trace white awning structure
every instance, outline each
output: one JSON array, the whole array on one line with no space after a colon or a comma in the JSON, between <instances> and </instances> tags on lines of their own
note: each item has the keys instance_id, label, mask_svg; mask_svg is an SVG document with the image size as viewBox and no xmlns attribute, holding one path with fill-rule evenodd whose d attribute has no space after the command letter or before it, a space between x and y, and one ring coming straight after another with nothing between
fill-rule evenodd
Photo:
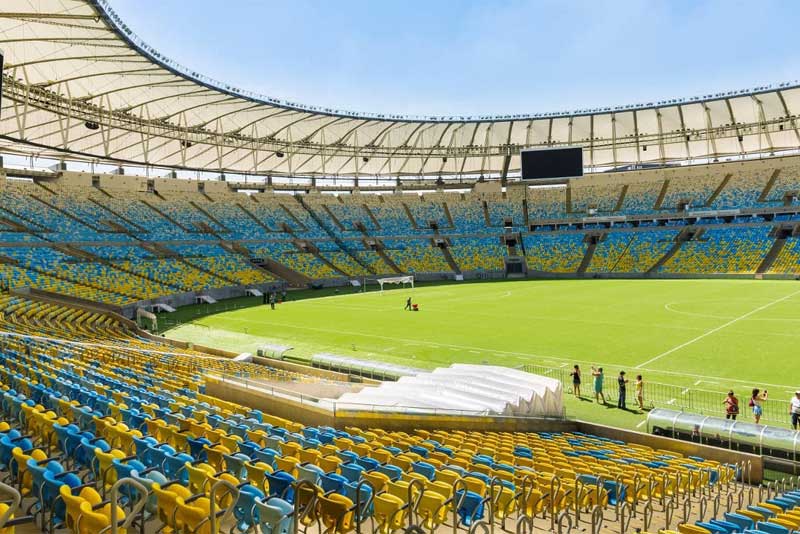
<instances>
[{"instance_id":1,"label":"white awning structure","mask_svg":"<svg viewBox=\"0 0 800 534\"><path fill-rule=\"evenodd\" d=\"M339 177L506 175L520 170L520 149L582 144L585 164L591 169L642 164L662 164L800 149L800 87L796 81L695 97L574 111L492 116L412 116L366 113L304 105L253 93L207 77L177 63L144 42L113 11L105 0L3 0L0 4L0 49L4 50L3 99L0 121L0 150L11 153L123 164L266 176Z\"/></svg>"},{"instance_id":2,"label":"white awning structure","mask_svg":"<svg viewBox=\"0 0 800 534\"><path fill-rule=\"evenodd\" d=\"M557 380L504 367L462 364L455 364L450 367L403 377L395 382L384 382L379 387L365 388L355 393L347 393L338 398L320 402L321 407L326 404L335 405L336 410L369 411L383 411L397 413L430 413L460 415L498 415L528 417L562 417L564 413L561 382Z\"/></svg>"}]
</instances>

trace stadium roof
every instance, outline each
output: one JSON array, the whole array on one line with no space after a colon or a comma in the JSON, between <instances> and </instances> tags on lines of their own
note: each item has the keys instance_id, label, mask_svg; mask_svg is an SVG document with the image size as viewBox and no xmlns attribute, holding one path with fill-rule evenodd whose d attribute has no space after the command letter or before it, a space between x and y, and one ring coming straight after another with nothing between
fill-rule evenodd
<instances>
[{"instance_id":1,"label":"stadium roof","mask_svg":"<svg viewBox=\"0 0 800 534\"><path fill-rule=\"evenodd\" d=\"M416 117L361 113L302 105L260 95L206 78L174 62L140 40L111 9L106 0L4 0L0 6L0 48L5 55L0 135L3 151L141 165L262 175L339 176L502 175L518 171L520 148L579 144L585 147L584 162L593 169L643 163L667 163L800 149L800 133L795 119L800 112L800 86L795 82L699 97L608 108L525 115L465 117L455 116Z\"/></svg>"}]
</instances>

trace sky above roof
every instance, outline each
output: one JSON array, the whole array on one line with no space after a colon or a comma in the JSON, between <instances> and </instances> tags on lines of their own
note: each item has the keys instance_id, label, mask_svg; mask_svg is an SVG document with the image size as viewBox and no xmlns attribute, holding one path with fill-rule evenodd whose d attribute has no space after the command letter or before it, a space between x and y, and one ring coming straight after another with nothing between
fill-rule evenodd
<instances>
[{"instance_id":1,"label":"sky above roof","mask_svg":"<svg viewBox=\"0 0 800 534\"><path fill-rule=\"evenodd\" d=\"M294 0L287 2L244 0L111 0L112 7L145 42L187 67L232 85L294 102L363 112L435 115L466 115L534 113L651 102L676 97L696 96L800 78L800 56L797 52L796 31L800 18L798 0L761 0L757 2L733 0L587 0L495 1L445 0Z\"/></svg>"}]
</instances>

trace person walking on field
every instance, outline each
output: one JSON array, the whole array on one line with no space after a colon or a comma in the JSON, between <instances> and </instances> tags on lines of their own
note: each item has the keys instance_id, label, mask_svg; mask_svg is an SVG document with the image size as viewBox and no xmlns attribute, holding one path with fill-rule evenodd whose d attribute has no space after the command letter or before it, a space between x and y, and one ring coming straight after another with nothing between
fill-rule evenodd
<instances>
[{"instance_id":1,"label":"person walking on field","mask_svg":"<svg viewBox=\"0 0 800 534\"><path fill-rule=\"evenodd\" d=\"M794 430L798 430L798 423L800 423L800 390L797 390L794 396L790 402L789 412L791 416L791 423Z\"/></svg>"},{"instance_id":2,"label":"person walking on field","mask_svg":"<svg viewBox=\"0 0 800 534\"><path fill-rule=\"evenodd\" d=\"M619 391L618 400L618 408L622 409L626 409L626 389L628 380L625 376L625 371L620 371L618 378L618 387Z\"/></svg>"},{"instance_id":3,"label":"person walking on field","mask_svg":"<svg viewBox=\"0 0 800 534\"><path fill-rule=\"evenodd\" d=\"M768 394L766 389L762 392L757 388L753 388L751 398L748 405L752 408L754 419L756 424L759 424L761 418L763 414L763 403L768 399Z\"/></svg>"},{"instance_id":4,"label":"person walking on field","mask_svg":"<svg viewBox=\"0 0 800 534\"><path fill-rule=\"evenodd\" d=\"M572 377L573 393L576 397L580 397L581 375L579 365L575 364L573 370L573 372L569 374Z\"/></svg>"},{"instance_id":5,"label":"person walking on field","mask_svg":"<svg viewBox=\"0 0 800 534\"><path fill-rule=\"evenodd\" d=\"M593 365L592 370L593 382L595 398L598 403L602 398L602 404L606 405L606 402L603 391L603 387L604 377L603 368L595 368Z\"/></svg>"},{"instance_id":6,"label":"person walking on field","mask_svg":"<svg viewBox=\"0 0 800 534\"><path fill-rule=\"evenodd\" d=\"M275 308L276 300L276 293L272 292L271 291L269 298L269 302L272 310L276 309Z\"/></svg>"},{"instance_id":7,"label":"person walking on field","mask_svg":"<svg viewBox=\"0 0 800 534\"><path fill-rule=\"evenodd\" d=\"M404 308L404 310L409 310L409 312L412 308L412 299L413 298L409 297L406 302L406 304Z\"/></svg>"},{"instance_id":8,"label":"person walking on field","mask_svg":"<svg viewBox=\"0 0 800 534\"><path fill-rule=\"evenodd\" d=\"M732 390L728 392L727 396L723 402L725 406L726 415L726 419L734 420L735 421L739 413L739 401Z\"/></svg>"},{"instance_id":9,"label":"person walking on field","mask_svg":"<svg viewBox=\"0 0 800 534\"><path fill-rule=\"evenodd\" d=\"M645 410L643 400L643 379L640 373L636 378L635 387L636 399L640 410L643 411Z\"/></svg>"}]
</instances>

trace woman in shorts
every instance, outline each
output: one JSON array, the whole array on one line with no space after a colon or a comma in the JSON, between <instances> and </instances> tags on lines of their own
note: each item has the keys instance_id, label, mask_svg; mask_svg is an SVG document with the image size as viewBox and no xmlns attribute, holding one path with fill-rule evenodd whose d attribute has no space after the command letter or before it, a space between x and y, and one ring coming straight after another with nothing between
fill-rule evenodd
<instances>
[{"instance_id":1,"label":"woman in shorts","mask_svg":"<svg viewBox=\"0 0 800 534\"><path fill-rule=\"evenodd\" d=\"M762 392L757 388L752 389L752 395L750 400L749 405L752 409L754 418L756 424L759 424L761 418L763 414L763 404L767 399L767 389Z\"/></svg>"}]
</instances>

